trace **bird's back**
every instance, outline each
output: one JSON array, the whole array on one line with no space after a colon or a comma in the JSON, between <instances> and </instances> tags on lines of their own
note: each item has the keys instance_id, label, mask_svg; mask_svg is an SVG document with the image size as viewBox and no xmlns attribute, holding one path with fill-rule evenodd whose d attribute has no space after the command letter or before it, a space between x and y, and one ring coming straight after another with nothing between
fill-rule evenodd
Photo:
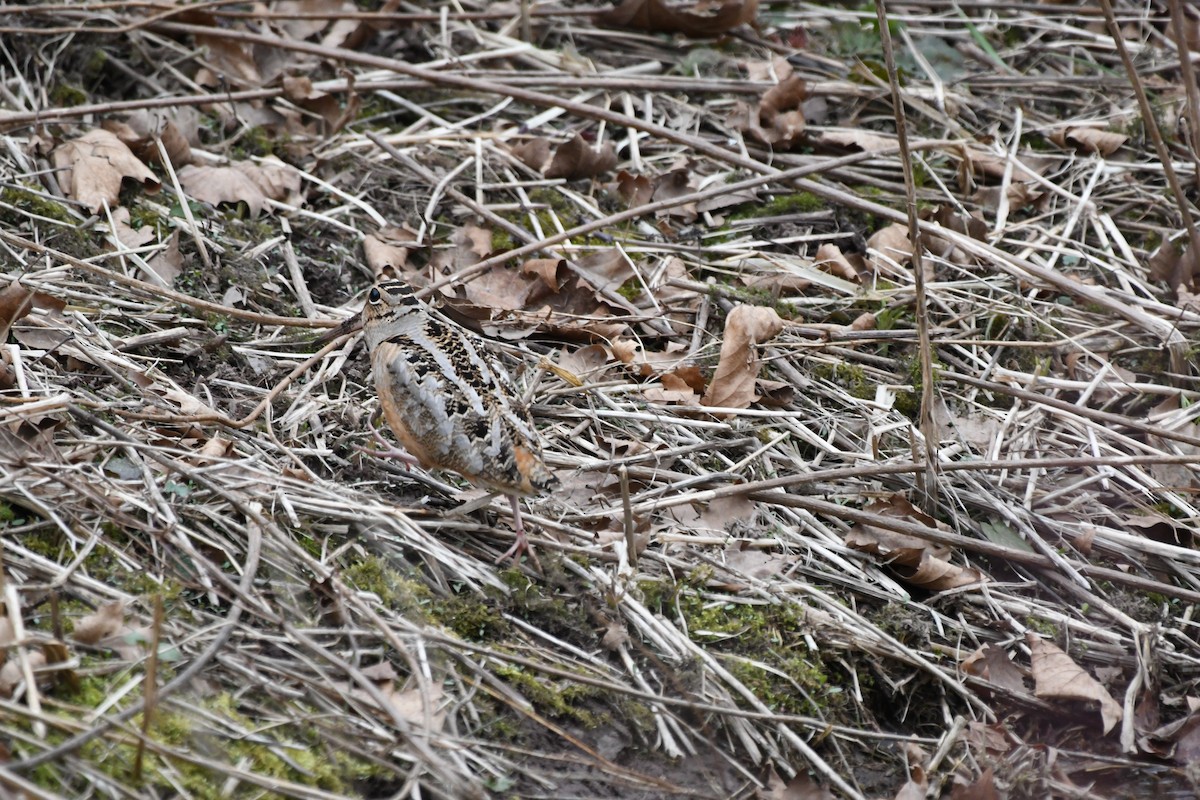
<instances>
[{"instance_id":1,"label":"bird's back","mask_svg":"<svg viewBox=\"0 0 1200 800\"><path fill-rule=\"evenodd\" d=\"M527 408L520 402L502 366L480 341L418 301L406 301L391 308L364 309L364 323L377 391L389 425L408 451L425 467L455 471L476 483L498 491L527 495L548 491L559 483L543 463L537 433ZM388 292L389 283L376 287Z\"/></svg>"}]
</instances>

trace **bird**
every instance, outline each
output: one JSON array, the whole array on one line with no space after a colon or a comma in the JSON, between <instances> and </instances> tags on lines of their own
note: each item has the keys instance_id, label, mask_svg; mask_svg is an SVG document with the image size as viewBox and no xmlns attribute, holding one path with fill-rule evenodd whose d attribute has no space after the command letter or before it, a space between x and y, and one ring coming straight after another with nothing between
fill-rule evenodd
<instances>
[{"instance_id":1,"label":"bird","mask_svg":"<svg viewBox=\"0 0 1200 800\"><path fill-rule=\"evenodd\" d=\"M526 536L520 512L520 499L553 491L561 483L544 462L538 434L528 408L520 400L507 373L485 339L455 324L418 297L409 283L398 280L384 280L369 288L361 318L381 413L402 448L391 447L369 421L375 439L384 445L384 450L360 448L376 456L397 458L420 467L455 472L474 484L509 497L516 540L510 549L495 560L497 564L511 557L515 564L526 551L537 562Z\"/></svg>"}]
</instances>

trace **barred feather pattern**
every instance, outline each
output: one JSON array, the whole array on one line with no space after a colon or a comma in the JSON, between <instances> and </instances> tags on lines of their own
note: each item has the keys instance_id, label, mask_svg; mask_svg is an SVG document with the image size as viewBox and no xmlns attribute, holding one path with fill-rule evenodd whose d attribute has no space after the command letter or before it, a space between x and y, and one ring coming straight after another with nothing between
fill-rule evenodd
<instances>
[{"instance_id":1,"label":"barred feather pattern","mask_svg":"<svg viewBox=\"0 0 1200 800\"><path fill-rule=\"evenodd\" d=\"M403 446L425 468L455 471L475 483L503 493L528 496L552 490L559 482L543 463L537 432L527 408L518 399L507 373L483 340L467 332L414 296L410 285L400 281L383 281L371 289L363 313L363 331L370 354L375 384L387 423Z\"/></svg>"}]
</instances>

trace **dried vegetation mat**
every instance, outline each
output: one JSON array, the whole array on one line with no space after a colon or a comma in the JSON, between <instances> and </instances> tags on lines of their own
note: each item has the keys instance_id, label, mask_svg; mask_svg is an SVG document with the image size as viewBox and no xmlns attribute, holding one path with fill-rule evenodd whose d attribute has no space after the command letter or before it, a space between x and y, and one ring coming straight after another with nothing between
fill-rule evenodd
<instances>
[{"instance_id":1,"label":"dried vegetation mat","mask_svg":"<svg viewBox=\"0 0 1200 800\"><path fill-rule=\"evenodd\" d=\"M1195 233L1199 18L1185 3L909 3L875 7L632 0L612 9L543 3L328 1L182 4L117 2L0 7L0 659L0 792L6 797L758 798L1192 796L1200 734L1197 519ZM359 335L337 331L379 277L405 279L502 355L533 412L561 490L525 501L525 520L541 563L493 564L515 539L509 504L449 475L365 455L376 400Z\"/></svg>"}]
</instances>

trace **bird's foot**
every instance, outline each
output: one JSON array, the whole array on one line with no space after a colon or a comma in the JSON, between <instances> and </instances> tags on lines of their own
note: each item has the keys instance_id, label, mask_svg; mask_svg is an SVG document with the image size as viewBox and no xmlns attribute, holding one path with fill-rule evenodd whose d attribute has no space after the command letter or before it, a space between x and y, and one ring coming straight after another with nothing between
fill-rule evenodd
<instances>
[{"instance_id":1,"label":"bird's foot","mask_svg":"<svg viewBox=\"0 0 1200 800\"><path fill-rule=\"evenodd\" d=\"M504 553L496 559L494 563L499 564L511 558L513 565L519 563L522 553L527 554L530 560L539 573L542 569L539 559L528 541L520 511L519 498L515 495L508 495L513 513L515 540L514 544Z\"/></svg>"}]
</instances>

